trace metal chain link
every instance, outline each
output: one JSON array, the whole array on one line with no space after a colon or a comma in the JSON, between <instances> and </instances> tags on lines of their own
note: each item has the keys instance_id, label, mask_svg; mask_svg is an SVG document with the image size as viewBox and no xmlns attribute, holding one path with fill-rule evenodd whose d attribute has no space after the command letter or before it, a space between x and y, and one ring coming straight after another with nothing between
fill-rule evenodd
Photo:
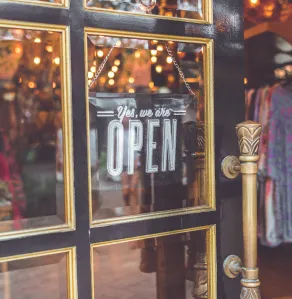
<instances>
[{"instance_id":1,"label":"metal chain link","mask_svg":"<svg viewBox=\"0 0 292 299\"><path fill-rule=\"evenodd\" d=\"M178 72L186 87L191 94L196 97L196 95L192 90L185 77L172 52L169 48L167 44L168 43L165 43L165 47L169 56L171 57L172 61ZM118 40L110 49L108 53L105 58L101 64L98 68L94 76L88 86L90 89L95 82L96 82L100 75L112 52L118 42Z\"/></svg>"}]
</instances>

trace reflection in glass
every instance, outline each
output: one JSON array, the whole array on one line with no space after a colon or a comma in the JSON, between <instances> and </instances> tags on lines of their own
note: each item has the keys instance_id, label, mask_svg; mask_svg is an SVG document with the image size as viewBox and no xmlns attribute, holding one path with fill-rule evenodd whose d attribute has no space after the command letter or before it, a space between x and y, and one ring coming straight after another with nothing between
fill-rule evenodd
<instances>
[{"instance_id":1,"label":"reflection in glass","mask_svg":"<svg viewBox=\"0 0 292 299\"><path fill-rule=\"evenodd\" d=\"M202 125L204 118L204 76L203 72L204 54L204 45L125 38L112 38L105 36L90 36L88 40L88 75L90 118L90 148L92 200L93 216L94 220L206 205L205 184L204 129Z\"/></svg>"},{"instance_id":2,"label":"reflection in glass","mask_svg":"<svg viewBox=\"0 0 292 299\"><path fill-rule=\"evenodd\" d=\"M94 299L108 298L116 298L131 299L129 298L150 299L156 298L163 299L194 299L208 298L208 272L206 256L206 230L166 236L97 247L93 248L94 274Z\"/></svg>"},{"instance_id":3,"label":"reflection in glass","mask_svg":"<svg viewBox=\"0 0 292 299\"><path fill-rule=\"evenodd\" d=\"M29 258L7 262L0 263L0 298L7 299L51 299L53 298L68 299L67 281L67 254L60 253L58 254L49 255L33 258Z\"/></svg>"},{"instance_id":4,"label":"reflection in glass","mask_svg":"<svg viewBox=\"0 0 292 299\"><path fill-rule=\"evenodd\" d=\"M63 160L61 87L60 64L60 33L31 30L0 28L0 232L34 228L64 223Z\"/></svg>"},{"instance_id":5,"label":"reflection in glass","mask_svg":"<svg viewBox=\"0 0 292 299\"><path fill-rule=\"evenodd\" d=\"M87 0L87 7L91 7L112 10L131 12L131 13L146 14L156 15L168 17L183 18L195 19L199 20L203 19L203 0L175 0L177 1L169 0L164 1L160 0L120 0L116 1L110 0Z\"/></svg>"}]
</instances>

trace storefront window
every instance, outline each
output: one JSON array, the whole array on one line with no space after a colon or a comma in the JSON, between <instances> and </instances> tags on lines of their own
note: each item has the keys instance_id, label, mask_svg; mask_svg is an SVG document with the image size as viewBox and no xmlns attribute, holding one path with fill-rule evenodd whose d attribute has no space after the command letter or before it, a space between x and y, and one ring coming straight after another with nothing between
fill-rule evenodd
<instances>
[{"instance_id":1,"label":"storefront window","mask_svg":"<svg viewBox=\"0 0 292 299\"><path fill-rule=\"evenodd\" d=\"M205 195L206 181L204 133L205 95L204 66L206 46L202 44L128 38L114 38L103 36L88 35L88 72L90 127L90 149L92 206L93 220L97 220L155 212L208 205L208 199Z\"/></svg>"},{"instance_id":2,"label":"storefront window","mask_svg":"<svg viewBox=\"0 0 292 299\"><path fill-rule=\"evenodd\" d=\"M61 51L61 33L55 32L20 29L0 28L0 229L1 233L18 230L30 229L62 224L65 222L64 186L64 178L63 167L64 163L62 130L63 126L62 108Z\"/></svg>"}]
</instances>

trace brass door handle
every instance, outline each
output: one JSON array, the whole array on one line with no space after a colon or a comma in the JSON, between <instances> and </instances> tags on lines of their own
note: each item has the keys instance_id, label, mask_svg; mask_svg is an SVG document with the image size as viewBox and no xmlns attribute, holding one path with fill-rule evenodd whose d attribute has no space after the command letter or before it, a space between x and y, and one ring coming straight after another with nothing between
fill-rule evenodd
<instances>
[{"instance_id":1,"label":"brass door handle","mask_svg":"<svg viewBox=\"0 0 292 299\"><path fill-rule=\"evenodd\" d=\"M234 278L240 274L242 274L241 285L242 285L240 298L260 298L259 286L260 282L258 278L257 257L257 174L258 168L257 163L259 159L258 152L261 132L262 128L260 124L250 121L246 121L236 126L236 131L238 138L240 153L239 161L235 156L230 156L224 159L222 163L222 171L225 176L229 178L235 178L240 172L242 175L242 191L243 213L243 241L244 251L243 266L241 266L241 261L239 257L233 255L226 258L223 266L225 274L230 278Z\"/></svg>"}]
</instances>

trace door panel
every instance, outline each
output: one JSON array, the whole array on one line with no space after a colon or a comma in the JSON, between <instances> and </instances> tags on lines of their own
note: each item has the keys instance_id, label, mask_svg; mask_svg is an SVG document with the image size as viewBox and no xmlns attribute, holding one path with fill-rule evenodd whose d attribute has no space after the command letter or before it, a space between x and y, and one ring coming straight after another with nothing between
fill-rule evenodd
<instances>
[{"instance_id":1,"label":"door panel","mask_svg":"<svg viewBox=\"0 0 292 299\"><path fill-rule=\"evenodd\" d=\"M66 227L59 231L48 229L35 229L20 238L0 237L0 262L17 261L19 256L32 257L44 252L52 254L76 247L76 255L71 255L68 280L70 285L60 298L74 298L76 288L79 298L98 298L102 296L101 288L107 296L118 297L124 291L123 286L129 284L135 289L134 284L146 275L150 282L147 297L166 298L176 284L169 284L175 275L183 298L192 298L185 290L196 288L196 278L192 281L170 270L175 264L187 273L189 256L205 247L205 255L198 255L207 261L207 298L239 298L239 282L223 277L222 266L225 256L241 253L241 205L239 180L229 181L220 175L220 162L226 155L238 153L234 126L242 120L244 115L243 82L243 49L242 0L214 0L214 4L201 2L202 9L198 17L190 16L185 6L177 15L162 9L155 14L141 14L108 9L94 5L90 7L82 0L76 0L56 5L41 1L22 3L18 1L0 2L0 16L3 27L23 28L33 30L48 30L61 33L68 39L62 41L60 63L63 67L61 74L63 85L62 103L68 113L62 113L62 123L67 130L63 135L64 156L69 157L72 150L73 156L65 168L67 214ZM196 88L193 74L187 74L192 88L202 92L202 96L197 96L199 105L197 111L202 111L196 121L203 121L203 127L196 122L197 128L193 138L198 150L191 153L204 153L205 155L194 155L194 171L187 172L189 177L195 176L194 184L169 184L167 188L154 188L154 194L157 199L165 198L166 205L157 209L153 203L153 187L148 198L151 203L145 211L140 197L135 211L126 211L122 196L122 184L109 183L120 199L113 198L105 189L94 192L94 181L100 183L99 174L93 179L91 147L90 132L91 117L90 112L88 81L101 62L108 52L114 38L120 40L121 44L113 50L124 58L132 54L134 60L146 54L149 65L156 64L154 56L160 59L159 55L151 55L160 42L166 42L181 51L172 48L180 67L184 67L185 61L196 62L194 53L201 45L203 50L199 55L200 74L203 82L202 88ZM153 265L166 258L170 269L159 268L157 281L154 274L146 274L139 270L142 253L149 241L156 254L151 259ZM128 83L119 85L126 88L123 92L112 88L116 83L103 86L99 85L93 88L94 94L104 91L109 95L126 92L136 97L139 93L133 84L138 78L129 74ZM117 277L132 259L132 280L107 281L103 272ZM169 79L178 82L177 72L165 58L159 68L151 67L151 77L169 67ZM158 98L161 94L152 90L160 81L150 77L147 94ZM195 245L185 253L189 241L205 239L201 230L207 234L206 241L193 243L203 245L199 250ZM116 77L115 66L122 72L122 64L116 66L114 62L104 75ZM136 41L150 45L149 49L121 43ZM176 95L188 94L183 84L178 84ZM204 137L204 148L199 148L196 136ZM177 200L180 205L171 206L168 198ZM117 251L121 252L120 259L109 253ZM113 266L112 260L117 261L121 268ZM193 68L189 65L184 69L187 73ZM193 267L199 277L200 268ZM187 190L182 197L182 185ZM72 142L71 138L70 122L72 122ZM180 167L180 179L184 173ZM101 201L98 193L102 193L103 200ZM161 165L162 161L150 165ZM72 180L70 166L74 172ZM74 212L76 216L76 227L74 223ZM9 272L4 268L5 276ZM132 296L126 292L125 297ZM105 210L112 215L104 214ZM116 288L110 289L111 284Z\"/></svg>"},{"instance_id":2,"label":"door panel","mask_svg":"<svg viewBox=\"0 0 292 299\"><path fill-rule=\"evenodd\" d=\"M88 28L87 51L87 75L89 87L89 157L91 173L90 187L92 199L93 223L102 223L112 221L116 218L123 217L122 221L133 218L131 216L148 213L154 213L161 216L176 209L178 213L198 212L215 209L214 176L213 126L212 70L208 67L212 64L213 50L212 40L202 39L170 39L166 36L153 35L151 40L148 35L135 35L129 32L109 31L93 34L96 30ZM118 148L114 141L108 142L114 132L109 132L109 125L115 118L123 124L124 142L120 150L124 170L116 168L113 175L109 169L109 161L117 166L115 158L120 157L110 148ZM141 123L141 147L133 153L133 161L138 165L129 172L128 155L131 146L128 142L128 120ZM176 153L173 157L173 170L167 160L168 152L164 152L167 140L162 137L164 121L175 121L176 127L174 139L179 141L175 143ZM151 157L156 164L154 169L146 169L149 161L147 136L149 132L147 122L151 118L161 124L161 129L156 128L157 143ZM172 96L162 96L165 92ZM158 88L165 83L165 88ZM145 111L151 115L145 115ZM161 161L165 161L164 167Z\"/></svg>"}]
</instances>

